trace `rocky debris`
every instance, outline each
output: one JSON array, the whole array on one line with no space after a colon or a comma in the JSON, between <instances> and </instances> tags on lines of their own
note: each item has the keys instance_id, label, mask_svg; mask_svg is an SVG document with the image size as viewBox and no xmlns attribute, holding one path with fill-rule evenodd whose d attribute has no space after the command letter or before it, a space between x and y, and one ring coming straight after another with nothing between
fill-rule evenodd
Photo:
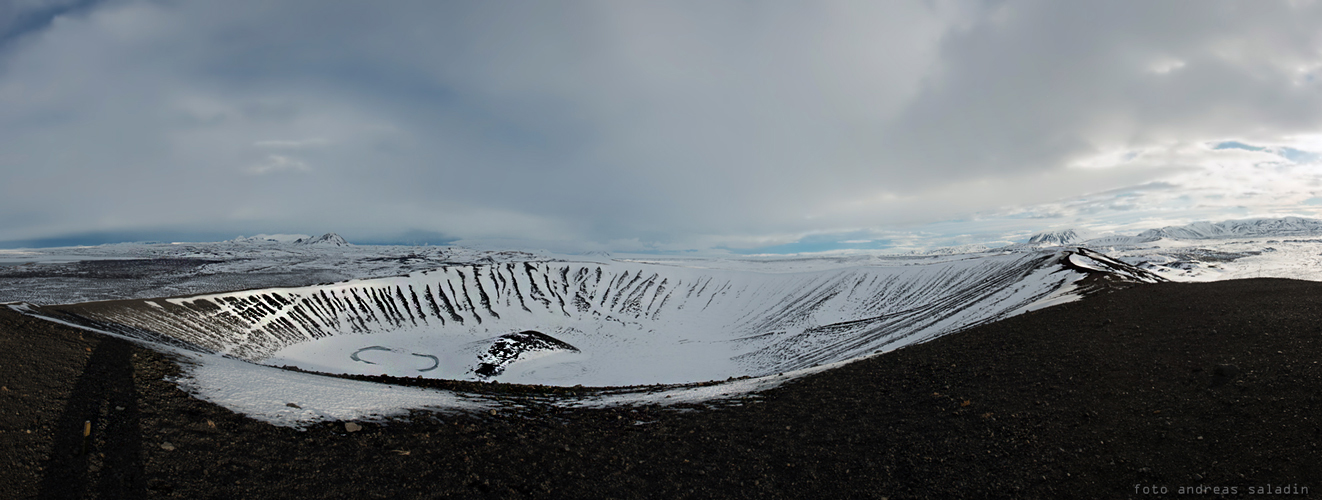
<instances>
[{"instance_id":1,"label":"rocky debris","mask_svg":"<svg viewBox=\"0 0 1322 500\"><path fill-rule=\"evenodd\" d=\"M503 372L506 366L518 360L521 355L538 351L552 351L557 350L573 352L581 352L577 347L538 331L527 330L520 332L507 334L497 337L486 351L480 356L474 372L485 379L496 376Z\"/></svg>"},{"instance_id":2,"label":"rocky debris","mask_svg":"<svg viewBox=\"0 0 1322 500\"><path fill-rule=\"evenodd\" d=\"M344 425L345 431L351 433L360 431L364 428L361 425L353 422L346 422Z\"/></svg>"}]
</instances>

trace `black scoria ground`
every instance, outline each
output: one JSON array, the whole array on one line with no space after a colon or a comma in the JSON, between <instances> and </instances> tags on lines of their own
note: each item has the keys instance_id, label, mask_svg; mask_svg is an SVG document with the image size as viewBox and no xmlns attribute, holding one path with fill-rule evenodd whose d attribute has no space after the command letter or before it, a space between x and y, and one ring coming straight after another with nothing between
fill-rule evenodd
<instances>
[{"instance_id":1,"label":"black scoria ground","mask_svg":"<svg viewBox=\"0 0 1322 500\"><path fill-rule=\"evenodd\" d=\"M362 431L347 433L343 422L313 424L303 431L264 424L190 397L165 379L179 369L155 351L0 310L0 472L0 497L13 498L710 498L1157 498L1144 492L1165 487L1168 497L1217 498L1216 494L1178 495L1181 487L1235 488L1229 498L1249 497L1250 488L1289 486L1317 497L1322 486L1322 400L1322 283L1269 279L1200 284L1146 284L1014 317L805 378L754 397L703 406L567 410L535 405L524 411L475 414L414 413L406 420L362 423ZM490 384L450 384L461 389L492 391ZM85 420L93 423L85 454L82 433ZM513 399L529 391L505 387Z\"/></svg>"}]
</instances>

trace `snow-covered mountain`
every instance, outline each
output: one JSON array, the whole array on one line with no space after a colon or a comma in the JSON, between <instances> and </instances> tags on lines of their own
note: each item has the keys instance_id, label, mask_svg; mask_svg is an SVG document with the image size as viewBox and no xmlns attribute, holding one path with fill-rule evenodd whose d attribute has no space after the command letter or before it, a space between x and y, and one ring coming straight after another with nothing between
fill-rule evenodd
<instances>
[{"instance_id":1,"label":"snow-covered mountain","mask_svg":"<svg viewBox=\"0 0 1322 500\"><path fill-rule=\"evenodd\" d=\"M1197 222L1183 226L1171 226L1144 231L1138 234L1137 238L1150 241L1162 238L1180 240L1196 240L1265 237L1289 237L1322 235L1322 220L1294 217L1285 218L1234 220L1216 223L1206 222Z\"/></svg>"},{"instance_id":2,"label":"snow-covered mountain","mask_svg":"<svg viewBox=\"0 0 1322 500\"><path fill-rule=\"evenodd\" d=\"M351 244L335 233L328 233L316 238L308 237L297 239L292 243L306 246L318 246L347 247Z\"/></svg>"},{"instance_id":3,"label":"snow-covered mountain","mask_svg":"<svg viewBox=\"0 0 1322 500\"><path fill-rule=\"evenodd\" d=\"M1032 246L1038 246L1042 247L1049 246L1063 246L1076 243L1082 240L1079 233L1073 229L1067 229L1063 230L1048 231L1035 234L1029 238L1028 244Z\"/></svg>"},{"instance_id":4,"label":"snow-covered mountain","mask_svg":"<svg viewBox=\"0 0 1322 500\"><path fill-rule=\"evenodd\" d=\"M1273 237L1297 237L1322 235L1322 220L1296 217L1283 217L1223 221L1215 223L1203 221L1181 226L1170 226L1142 231L1135 235L1109 234L1099 235L1075 229L1046 231L1033 234L1024 247L1080 246L1095 248L1118 246L1139 245L1164 240L1204 240Z\"/></svg>"}]
</instances>

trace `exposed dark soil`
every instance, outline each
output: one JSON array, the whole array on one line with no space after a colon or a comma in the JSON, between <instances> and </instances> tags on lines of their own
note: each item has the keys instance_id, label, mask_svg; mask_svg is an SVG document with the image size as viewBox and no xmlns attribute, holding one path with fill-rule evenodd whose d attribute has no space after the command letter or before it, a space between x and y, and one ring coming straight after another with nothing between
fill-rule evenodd
<instances>
[{"instance_id":1,"label":"exposed dark soil","mask_svg":"<svg viewBox=\"0 0 1322 500\"><path fill-rule=\"evenodd\" d=\"M805 378L756 397L709 407L643 407L602 410L536 409L515 414L437 414L421 412L386 424L361 422L362 430L348 433L344 422L316 424L304 431L265 425L192 398L164 379L178 368L154 351L0 310L0 455L0 498L375 498L490 497L1003 498L1253 497L1260 486L1312 494L1322 486L1322 364L1322 283L1262 279L1202 284L1159 284L1134 287L1019 316ZM1179 495L1181 488L1208 487L1208 493ZM1145 495L1144 488L1165 488L1166 495ZM83 422L92 423L84 454Z\"/></svg>"},{"instance_id":2,"label":"exposed dark soil","mask_svg":"<svg viewBox=\"0 0 1322 500\"><path fill-rule=\"evenodd\" d=\"M153 259L118 259L78 261L64 264L30 265L8 267L0 272L0 276L7 278L43 278L72 277L90 279L122 280L139 278L146 275L167 274L189 272L207 264L222 262L218 260L183 258L155 258Z\"/></svg>"}]
</instances>

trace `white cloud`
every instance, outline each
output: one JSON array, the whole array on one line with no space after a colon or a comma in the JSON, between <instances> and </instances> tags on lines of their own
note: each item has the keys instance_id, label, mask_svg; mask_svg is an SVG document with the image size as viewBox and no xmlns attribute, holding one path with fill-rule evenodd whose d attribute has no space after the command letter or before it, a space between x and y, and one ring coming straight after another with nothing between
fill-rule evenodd
<instances>
[{"instance_id":1,"label":"white cloud","mask_svg":"<svg viewBox=\"0 0 1322 500\"><path fill-rule=\"evenodd\" d=\"M1039 223L1095 217L1137 221L1152 214L1281 211L1300 195L1314 178L1306 167L1266 172L1271 152L1213 151L1206 144L1226 140L1313 151L1299 142L1321 133L1322 6L1316 4L973 2L851 3L569 2L502 8L486 4L401 1L377 5L302 0L168 3L114 0L64 14L54 23L0 41L0 171L6 178L0 213L33 215L0 221L0 240L125 225L158 228L218 220L267 225L247 232L325 228L369 238L415 229L475 240L582 242L582 246L672 249L776 245L810 236L863 231L911 233L929 223L958 235L973 233L942 221L965 219L1011 231L985 217L1033 213ZM1101 195L1165 181L1175 194ZM93 208L114 216L95 224L79 216Z\"/></svg>"},{"instance_id":2,"label":"white cloud","mask_svg":"<svg viewBox=\"0 0 1322 500\"><path fill-rule=\"evenodd\" d=\"M1154 63L1150 67L1152 72L1159 74L1165 74L1170 73L1186 66L1184 61L1169 59L1161 60Z\"/></svg>"},{"instance_id":3,"label":"white cloud","mask_svg":"<svg viewBox=\"0 0 1322 500\"><path fill-rule=\"evenodd\" d=\"M285 171L304 172L310 172L311 168L306 163L299 159L286 156L273 154L267 156L264 162L246 167L248 173L259 175Z\"/></svg>"}]
</instances>

